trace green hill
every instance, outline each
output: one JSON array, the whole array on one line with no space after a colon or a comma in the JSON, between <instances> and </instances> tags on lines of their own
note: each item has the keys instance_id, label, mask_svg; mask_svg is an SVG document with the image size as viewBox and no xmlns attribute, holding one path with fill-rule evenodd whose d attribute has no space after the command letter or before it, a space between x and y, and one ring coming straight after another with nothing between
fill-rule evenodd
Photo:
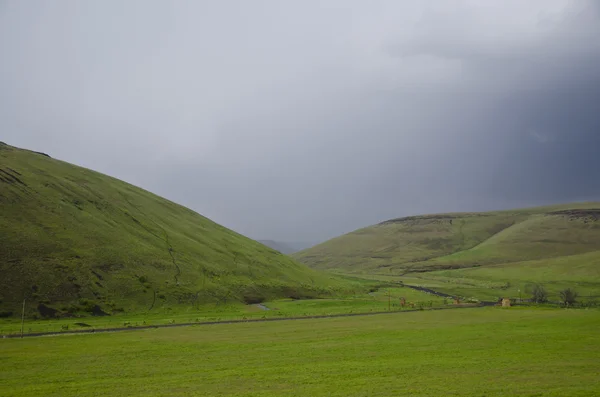
<instances>
[{"instance_id":1,"label":"green hill","mask_svg":"<svg viewBox=\"0 0 600 397\"><path fill-rule=\"evenodd\" d=\"M386 273L394 274L495 265L570 256L600 251L600 203L577 203L565 205L483 213L457 213L417 216L394 219L349 233L293 255L296 258L314 268L331 270L347 273Z\"/></svg>"},{"instance_id":2,"label":"green hill","mask_svg":"<svg viewBox=\"0 0 600 397\"><path fill-rule=\"evenodd\" d=\"M16 148L0 142L0 311L4 316L19 313L23 298L28 299L27 307L38 310L40 315L71 314L81 312L106 313L155 310L161 307L194 306L204 303L255 302L278 297L305 297L327 295L350 286L344 282L313 270L255 241L231 231L188 209L129 184L96 172L53 159L46 155Z\"/></svg>"}]
</instances>

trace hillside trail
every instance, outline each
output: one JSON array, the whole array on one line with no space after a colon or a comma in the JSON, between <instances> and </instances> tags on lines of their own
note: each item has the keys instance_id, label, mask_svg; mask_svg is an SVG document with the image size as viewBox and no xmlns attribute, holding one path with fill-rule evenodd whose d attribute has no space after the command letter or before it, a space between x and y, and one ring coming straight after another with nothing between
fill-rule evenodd
<instances>
[{"instance_id":1,"label":"hillside trail","mask_svg":"<svg viewBox=\"0 0 600 397\"><path fill-rule=\"evenodd\" d=\"M173 265L175 268L174 280L176 285L179 285L179 278L181 274L181 269L177 263L174 254L175 251L169 240L169 236L165 228L160 224L150 217L143 211L137 206L130 201L126 194L119 192L123 199L133 208L138 212L146 219L148 220L161 230L164 235L164 237L159 236L141 222L133 217L132 218L137 224L152 235L162 240L166 243L167 251L169 255ZM155 304L153 302L152 306Z\"/></svg>"}]
</instances>

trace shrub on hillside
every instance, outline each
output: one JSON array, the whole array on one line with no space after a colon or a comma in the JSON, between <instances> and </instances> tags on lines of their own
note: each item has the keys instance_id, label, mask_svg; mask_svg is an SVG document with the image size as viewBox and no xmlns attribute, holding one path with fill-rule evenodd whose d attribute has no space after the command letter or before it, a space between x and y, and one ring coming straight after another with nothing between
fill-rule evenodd
<instances>
[{"instance_id":1,"label":"shrub on hillside","mask_svg":"<svg viewBox=\"0 0 600 397\"><path fill-rule=\"evenodd\" d=\"M575 290L570 288L563 289L565 290L560 291L560 295L561 301L564 306L571 306L575 304L578 296L578 294Z\"/></svg>"},{"instance_id":2,"label":"shrub on hillside","mask_svg":"<svg viewBox=\"0 0 600 397\"><path fill-rule=\"evenodd\" d=\"M532 293L532 301L535 303L544 303L548 301L548 296L546 291L544 287L540 284L536 284L533 288Z\"/></svg>"}]
</instances>

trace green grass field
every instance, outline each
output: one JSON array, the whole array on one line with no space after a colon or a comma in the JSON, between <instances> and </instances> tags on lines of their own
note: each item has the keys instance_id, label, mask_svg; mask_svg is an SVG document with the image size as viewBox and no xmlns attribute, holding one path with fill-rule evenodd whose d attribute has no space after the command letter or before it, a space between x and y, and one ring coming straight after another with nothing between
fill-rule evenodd
<instances>
[{"instance_id":1,"label":"green grass field","mask_svg":"<svg viewBox=\"0 0 600 397\"><path fill-rule=\"evenodd\" d=\"M131 312L135 313L172 308L196 307L203 304L262 301L276 298L329 296L353 290L358 287L336 277L315 271L276 251L217 224L193 211L117 179L32 152L0 144L0 316L19 316L23 298L29 300L29 315L44 314L37 310L39 303L63 314L87 314L99 309L109 313Z\"/></svg>"},{"instance_id":2,"label":"green grass field","mask_svg":"<svg viewBox=\"0 0 600 397\"><path fill-rule=\"evenodd\" d=\"M0 340L0 395L5 396L300 396L487 396L586 397L600 395L600 341L598 335L600 312L596 310L491 308L430 311L316 320L297 320L272 323L248 323L98 334Z\"/></svg>"},{"instance_id":3,"label":"green grass field","mask_svg":"<svg viewBox=\"0 0 600 397\"><path fill-rule=\"evenodd\" d=\"M496 300L500 297L520 298L527 299L531 298L532 287L536 284L542 284L547 291L550 300L558 301L560 291L566 288L574 288L579 294L578 300L582 303L600 303L600 256L598 252L547 259L459 269L400 274L362 274L362 278L387 282L398 282L432 289L436 291L463 297L472 297L482 300Z\"/></svg>"},{"instance_id":4,"label":"green grass field","mask_svg":"<svg viewBox=\"0 0 600 397\"><path fill-rule=\"evenodd\" d=\"M497 301L498 297L528 298L533 284L542 283L555 301L561 289L571 287L579 292L579 302L588 304L600 297L600 203L587 203L499 212L431 215L397 219L359 230L299 253L296 257L318 270L314 270L259 243L227 229L190 210L121 181L38 154L0 144L0 314L0 335L16 335L21 330L20 304L26 298L25 333L52 332L190 323L393 312L381 315L231 324L216 324L92 334L0 339L0 396L185 395L228 396L587 396L600 395L600 341L598 336L600 310L543 307L425 309L447 307L449 300L401 286L398 282L468 298ZM90 316L101 309L111 316ZM400 297L406 298L407 306L400 307Z\"/></svg>"},{"instance_id":5,"label":"green grass field","mask_svg":"<svg viewBox=\"0 0 600 397\"><path fill-rule=\"evenodd\" d=\"M583 302L600 302L600 256L598 252L585 254L521 262L454 270L431 272L413 275L425 279L441 281L444 285L437 289L441 291L448 290L461 295L476 295L482 299L502 295L516 297L520 295L529 299L534 283L542 284L548 292L550 299L558 300L560 291L566 288L574 288L580 295L579 300ZM505 286L504 290L498 289Z\"/></svg>"}]
</instances>

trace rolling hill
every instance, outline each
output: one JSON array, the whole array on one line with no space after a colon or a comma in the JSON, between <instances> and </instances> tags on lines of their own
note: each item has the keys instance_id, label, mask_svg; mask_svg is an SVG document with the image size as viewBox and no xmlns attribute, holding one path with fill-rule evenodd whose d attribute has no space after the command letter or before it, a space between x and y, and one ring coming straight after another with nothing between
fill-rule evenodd
<instances>
[{"instance_id":1,"label":"rolling hill","mask_svg":"<svg viewBox=\"0 0 600 397\"><path fill-rule=\"evenodd\" d=\"M293 255L297 259L316 269L324 269L347 273L365 273L400 274L448 269L467 268L550 259L585 254L593 256L600 253L600 203L577 203L565 205L480 213L455 213L415 216L393 219L349 233Z\"/></svg>"},{"instance_id":2,"label":"rolling hill","mask_svg":"<svg viewBox=\"0 0 600 397\"><path fill-rule=\"evenodd\" d=\"M145 311L178 306L192 307L205 303L256 302L277 297L306 297L328 295L351 287L345 281L313 270L276 251L217 224L191 210L112 177L51 158L44 154L20 149L0 142L0 314L7 316L19 313L24 298L31 313L42 316L69 315L84 312L99 314L126 311Z\"/></svg>"}]
</instances>

